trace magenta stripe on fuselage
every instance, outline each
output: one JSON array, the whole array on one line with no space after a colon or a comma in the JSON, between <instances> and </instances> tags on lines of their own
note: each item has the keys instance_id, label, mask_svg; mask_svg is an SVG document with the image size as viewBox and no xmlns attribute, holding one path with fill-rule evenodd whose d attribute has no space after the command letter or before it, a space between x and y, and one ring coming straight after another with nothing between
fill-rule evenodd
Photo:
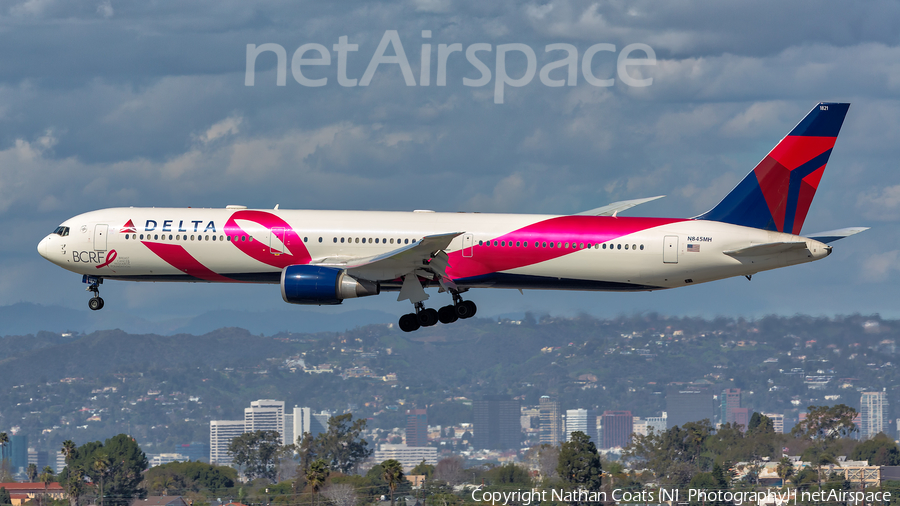
<instances>
[{"instance_id":1,"label":"magenta stripe on fuselage","mask_svg":"<svg viewBox=\"0 0 900 506\"><path fill-rule=\"evenodd\" d=\"M463 251L455 251L449 255L450 268L446 271L452 279L471 277L523 267L554 259L585 249L588 244L600 244L631 234L667 224L690 220L663 218L635 218L599 216L563 216L542 221L511 232L493 239L488 243L474 246L472 257L463 257ZM563 247L556 247L557 242ZM555 245L550 247L551 241Z\"/></svg>"}]
</instances>

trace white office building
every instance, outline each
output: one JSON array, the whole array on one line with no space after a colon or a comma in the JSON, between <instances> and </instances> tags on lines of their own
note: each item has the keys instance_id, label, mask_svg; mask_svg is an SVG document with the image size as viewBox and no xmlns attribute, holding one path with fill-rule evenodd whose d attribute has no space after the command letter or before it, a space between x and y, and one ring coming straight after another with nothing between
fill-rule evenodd
<instances>
[{"instance_id":1,"label":"white office building","mask_svg":"<svg viewBox=\"0 0 900 506\"><path fill-rule=\"evenodd\" d=\"M597 438L596 415L593 410L585 409L573 409L566 411L565 427L566 439L567 442L571 441L571 433L578 431L583 432L589 436L593 442L597 443Z\"/></svg>"},{"instance_id":2,"label":"white office building","mask_svg":"<svg viewBox=\"0 0 900 506\"><path fill-rule=\"evenodd\" d=\"M409 447L404 444L381 444L374 454L374 460L379 463L389 459L393 459L399 461L403 467L405 472L408 472L424 460L426 464L433 465L437 465L437 447Z\"/></svg>"},{"instance_id":3,"label":"white office building","mask_svg":"<svg viewBox=\"0 0 900 506\"><path fill-rule=\"evenodd\" d=\"M262 400L252 401L250 407L244 409L244 432L252 432L262 430L270 430L278 432L281 444L285 444L284 438L285 432L284 401L279 401L268 399L260 399Z\"/></svg>"},{"instance_id":4,"label":"white office building","mask_svg":"<svg viewBox=\"0 0 900 506\"><path fill-rule=\"evenodd\" d=\"M245 424L244 420L212 420L210 423L210 463L218 465L229 466L232 464L232 458L227 451L229 445L234 438L239 436L244 433L244 428Z\"/></svg>"},{"instance_id":5,"label":"white office building","mask_svg":"<svg viewBox=\"0 0 900 506\"><path fill-rule=\"evenodd\" d=\"M861 396L860 407L860 429L859 434L861 440L871 439L880 432L884 431L886 427L887 403L886 392L863 392Z\"/></svg>"}]
</instances>

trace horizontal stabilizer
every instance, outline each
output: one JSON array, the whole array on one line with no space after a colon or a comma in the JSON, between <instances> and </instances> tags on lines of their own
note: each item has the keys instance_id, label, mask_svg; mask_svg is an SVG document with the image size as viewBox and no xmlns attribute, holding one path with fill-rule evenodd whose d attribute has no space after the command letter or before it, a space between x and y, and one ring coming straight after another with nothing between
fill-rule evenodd
<instances>
[{"instance_id":1,"label":"horizontal stabilizer","mask_svg":"<svg viewBox=\"0 0 900 506\"><path fill-rule=\"evenodd\" d=\"M661 195L659 196L621 201L612 203L605 206L582 212L576 215L597 216L612 216L618 212L623 211L644 203L662 198L666 195Z\"/></svg>"},{"instance_id":2,"label":"horizontal stabilizer","mask_svg":"<svg viewBox=\"0 0 900 506\"><path fill-rule=\"evenodd\" d=\"M869 227L849 227L840 229L821 232L809 235L808 237L826 244L832 242L851 236L869 229Z\"/></svg>"},{"instance_id":3,"label":"horizontal stabilizer","mask_svg":"<svg viewBox=\"0 0 900 506\"><path fill-rule=\"evenodd\" d=\"M736 257L741 256L758 256L771 255L801 249L807 248L807 243L804 241L797 241L793 242L777 242L753 245L748 247L735 250L724 251L723 253L727 255Z\"/></svg>"}]
</instances>

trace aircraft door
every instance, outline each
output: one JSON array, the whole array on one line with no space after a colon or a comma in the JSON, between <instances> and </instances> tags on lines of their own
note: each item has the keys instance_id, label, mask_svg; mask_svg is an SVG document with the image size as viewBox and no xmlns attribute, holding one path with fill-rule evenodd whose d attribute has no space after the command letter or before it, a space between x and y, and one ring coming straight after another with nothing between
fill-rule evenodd
<instances>
[{"instance_id":1,"label":"aircraft door","mask_svg":"<svg viewBox=\"0 0 900 506\"><path fill-rule=\"evenodd\" d=\"M663 259L664 263L678 263L678 236L670 235L664 236L664 252Z\"/></svg>"},{"instance_id":2,"label":"aircraft door","mask_svg":"<svg viewBox=\"0 0 900 506\"><path fill-rule=\"evenodd\" d=\"M463 257L472 257L474 248L474 238L473 234L465 234L463 237L463 254L462 252Z\"/></svg>"},{"instance_id":3,"label":"aircraft door","mask_svg":"<svg viewBox=\"0 0 900 506\"><path fill-rule=\"evenodd\" d=\"M276 227L271 229L271 233L269 235L270 241L270 253L274 255L282 255L285 251L285 229L281 227Z\"/></svg>"},{"instance_id":4,"label":"aircraft door","mask_svg":"<svg viewBox=\"0 0 900 506\"><path fill-rule=\"evenodd\" d=\"M107 244L108 224L96 224L94 229L93 244L95 251L107 251Z\"/></svg>"}]
</instances>

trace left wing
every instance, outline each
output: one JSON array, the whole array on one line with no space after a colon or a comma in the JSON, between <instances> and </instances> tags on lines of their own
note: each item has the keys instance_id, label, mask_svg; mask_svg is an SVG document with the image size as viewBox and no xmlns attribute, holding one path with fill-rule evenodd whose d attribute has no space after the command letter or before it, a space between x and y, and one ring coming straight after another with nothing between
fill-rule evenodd
<instances>
[{"instance_id":1,"label":"left wing","mask_svg":"<svg viewBox=\"0 0 900 506\"><path fill-rule=\"evenodd\" d=\"M431 278L435 275L443 277L448 266L446 250L453 240L465 232L454 232L427 236L413 244L407 245L389 252L368 257L342 258L326 258L313 263L346 269L352 276L374 281L394 280L413 273Z\"/></svg>"}]
</instances>

